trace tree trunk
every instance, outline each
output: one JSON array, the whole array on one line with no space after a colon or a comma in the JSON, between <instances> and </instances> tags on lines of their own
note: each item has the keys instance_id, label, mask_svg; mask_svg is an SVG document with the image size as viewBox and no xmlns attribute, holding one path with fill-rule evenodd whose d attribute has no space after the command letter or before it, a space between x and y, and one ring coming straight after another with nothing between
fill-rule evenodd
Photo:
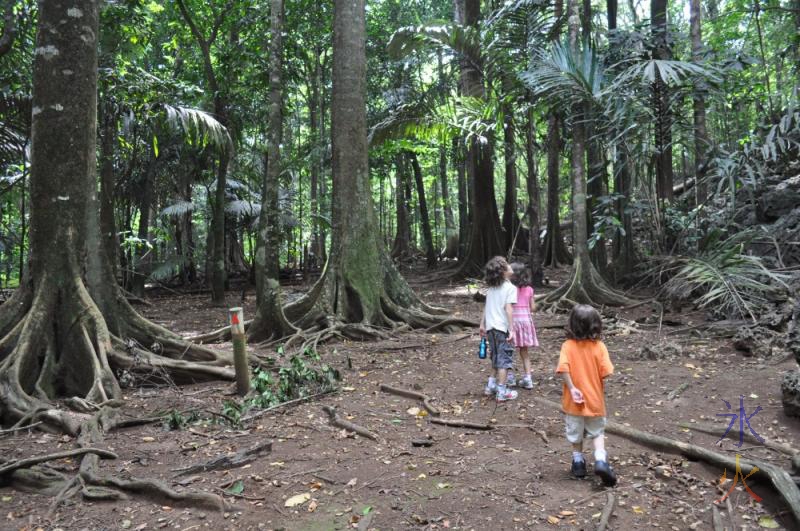
<instances>
[{"instance_id":1,"label":"tree trunk","mask_svg":"<svg viewBox=\"0 0 800 531\"><path fill-rule=\"evenodd\" d=\"M672 145L671 123L672 119L669 101L669 90L659 75L653 85L653 102L656 120L655 127L655 156L656 186L657 196L660 201L668 201L672 199L673 191ZM667 0L651 0L651 29L654 44L653 59L666 60L672 58L668 42L667 11Z\"/></svg>"},{"instance_id":2,"label":"tree trunk","mask_svg":"<svg viewBox=\"0 0 800 531\"><path fill-rule=\"evenodd\" d=\"M31 245L30 272L24 284L0 310L0 418L10 422L30 414L37 420L72 434L86 436L92 417L50 404L56 397L77 397L97 404L122 396L114 371L126 371L134 382L139 371L163 371L179 381L203 377L233 378L232 371L221 367L231 361L206 349L188 344L175 335L143 319L130 307L118 288L100 235L96 185L96 113L98 6L95 0L50 1L40 3L36 50L33 72L33 94L31 198ZM158 345L163 356L144 350L140 345ZM90 463L81 469L90 475L95 469Z\"/></svg>"},{"instance_id":3,"label":"tree trunk","mask_svg":"<svg viewBox=\"0 0 800 531\"><path fill-rule=\"evenodd\" d=\"M561 131L560 120L555 110L551 110L548 119L547 150L547 214L546 233L544 241L544 250L543 265L556 268L563 264L572 264L572 258L567 249L561 234L559 209L560 211L560 160L561 140L560 135Z\"/></svg>"},{"instance_id":4,"label":"tree trunk","mask_svg":"<svg viewBox=\"0 0 800 531\"><path fill-rule=\"evenodd\" d=\"M537 287L542 286L543 281L542 255L539 235L540 231L539 216L541 207L540 200L540 191L536 166L536 161L534 149L535 135L534 111L531 106L527 113L528 117L526 130L526 144L527 188L529 199L528 209L529 225L529 248L530 254L529 265L532 275L533 285Z\"/></svg>"},{"instance_id":5,"label":"tree trunk","mask_svg":"<svg viewBox=\"0 0 800 531\"><path fill-rule=\"evenodd\" d=\"M231 156L227 149L222 149L220 153L215 192L213 201L211 230L213 246L210 253L212 264L211 268L212 278L212 303L219 306L225 306L225 287L226 283L225 256L225 200L227 184L227 174ZM220 88L211 58L210 48L217 36L217 31L211 31L212 35L208 38L203 35L182 0L177 0L178 8L191 31L201 51L208 92L213 95L213 100L215 117L223 126L228 127L227 105ZM226 10L222 10L215 18L214 23L218 29Z\"/></svg>"},{"instance_id":6,"label":"tree trunk","mask_svg":"<svg viewBox=\"0 0 800 531\"><path fill-rule=\"evenodd\" d=\"M706 122L705 100L706 94L704 83L700 82L695 91L693 97L695 160L695 190L697 206L705 203L707 195L706 177L709 143ZM703 62L703 49L701 27L701 5L700 0L691 0L690 5L691 12L690 21L690 29L692 44L692 61L699 64Z\"/></svg>"},{"instance_id":7,"label":"tree trunk","mask_svg":"<svg viewBox=\"0 0 800 531\"><path fill-rule=\"evenodd\" d=\"M445 236L444 257L449 258L456 258L458 254L458 247L459 243L458 236L458 232L455 223L452 206L450 203L450 194L448 182L447 161L447 148L443 145L439 147L439 178L441 189L441 195L444 208Z\"/></svg>"},{"instance_id":8,"label":"tree trunk","mask_svg":"<svg viewBox=\"0 0 800 531\"><path fill-rule=\"evenodd\" d=\"M503 218L503 227L505 231L505 247L510 250L514 239L517 233L517 229L520 223L516 212L518 179L516 164L516 131L513 114L513 109L509 105L504 110L504 148L505 170L505 192Z\"/></svg>"},{"instance_id":9,"label":"tree trunk","mask_svg":"<svg viewBox=\"0 0 800 531\"><path fill-rule=\"evenodd\" d=\"M572 141L570 162L573 191L573 238L574 260L571 278L556 290L548 294L543 300L543 304L558 304L564 301L568 304L581 303L596 305L626 305L631 302L622 294L611 289L593 265L589 255L587 215L587 189L585 169L586 143L586 136L584 123L586 108L585 104L577 104L571 114L572 121L571 128L573 137ZM568 0L569 42L573 55L580 53L578 40L579 30L579 0Z\"/></svg>"},{"instance_id":10,"label":"tree trunk","mask_svg":"<svg viewBox=\"0 0 800 531\"><path fill-rule=\"evenodd\" d=\"M504 254L504 248L501 236L502 231L494 188L493 141L491 136L487 139L471 138L468 144L466 158L466 170L472 191L470 199L470 235L464 260L460 270L460 274L477 274L491 257ZM468 97L485 98L484 80L481 70L482 60L480 56L461 58L460 63L461 72L460 77L461 93ZM480 0L455 0L456 22L468 27L478 28L480 16Z\"/></svg>"},{"instance_id":11,"label":"tree trunk","mask_svg":"<svg viewBox=\"0 0 800 531\"><path fill-rule=\"evenodd\" d=\"M410 257L409 210L406 195L406 187L407 177L406 162L402 153L398 153L395 157L395 167L396 185L395 189L396 225L395 238L391 253L392 258L398 260L402 260Z\"/></svg>"},{"instance_id":12,"label":"tree trunk","mask_svg":"<svg viewBox=\"0 0 800 531\"><path fill-rule=\"evenodd\" d=\"M422 172L416 153L409 151L407 155L410 159L414 175L416 185L418 201L421 219L426 256L427 267L430 269L436 267L437 259L437 254L434 246L426 197Z\"/></svg>"},{"instance_id":13,"label":"tree trunk","mask_svg":"<svg viewBox=\"0 0 800 531\"><path fill-rule=\"evenodd\" d=\"M311 154L310 175L311 179L309 192L310 202L310 213L312 230L310 259L306 265L308 269L321 266L322 254L320 250L320 213L318 199L319 182L321 177L322 169L321 158L319 154L321 147L319 140L319 121L321 72L318 54L313 54L314 70L310 84L311 94L309 100L309 133L312 149Z\"/></svg>"},{"instance_id":14,"label":"tree trunk","mask_svg":"<svg viewBox=\"0 0 800 531\"><path fill-rule=\"evenodd\" d=\"M458 218L458 257L461 261L466 255L466 244L469 231L468 222L469 206L469 202L467 190L467 180L464 153L460 138L453 138L452 156L457 173Z\"/></svg>"},{"instance_id":15,"label":"tree trunk","mask_svg":"<svg viewBox=\"0 0 800 531\"><path fill-rule=\"evenodd\" d=\"M283 123L283 96L282 92L284 4L283 0L270 0L269 98L267 154L267 170L264 181L262 203L259 219L255 269L256 273L256 293L257 309L255 318L248 330L248 340L253 341L261 341L265 339L280 339L295 330L288 322L283 312L279 281L279 252L281 244L281 236L279 198L280 177L282 169L281 150Z\"/></svg>"},{"instance_id":16,"label":"tree trunk","mask_svg":"<svg viewBox=\"0 0 800 531\"><path fill-rule=\"evenodd\" d=\"M137 236L138 240L133 265L134 272L130 289L132 293L138 297L144 297L145 280L149 275L150 265L152 261L152 248L143 242L149 242L149 233L150 213L152 201L154 173L157 163L154 152L144 173L139 196L139 218Z\"/></svg>"},{"instance_id":17,"label":"tree trunk","mask_svg":"<svg viewBox=\"0 0 800 531\"><path fill-rule=\"evenodd\" d=\"M116 141L117 129L117 117L113 110L111 105L102 105L102 132L100 152L101 157L100 170L100 228L102 236L103 246L108 257L115 277L118 270L118 257L119 245L114 214L114 195L115 185L114 162L114 145Z\"/></svg>"}]
</instances>

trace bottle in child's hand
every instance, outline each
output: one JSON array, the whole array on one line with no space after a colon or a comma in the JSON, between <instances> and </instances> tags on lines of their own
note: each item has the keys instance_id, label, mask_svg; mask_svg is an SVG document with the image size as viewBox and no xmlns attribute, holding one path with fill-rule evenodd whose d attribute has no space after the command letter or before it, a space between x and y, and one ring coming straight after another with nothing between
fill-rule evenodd
<instances>
[{"instance_id":1,"label":"bottle in child's hand","mask_svg":"<svg viewBox=\"0 0 800 531\"><path fill-rule=\"evenodd\" d=\"M487 350L487 345L486 338L482 336L479 347L478 356L481 359L485 359L487 354L486 352Z\"/></svg>"}]
</instances>

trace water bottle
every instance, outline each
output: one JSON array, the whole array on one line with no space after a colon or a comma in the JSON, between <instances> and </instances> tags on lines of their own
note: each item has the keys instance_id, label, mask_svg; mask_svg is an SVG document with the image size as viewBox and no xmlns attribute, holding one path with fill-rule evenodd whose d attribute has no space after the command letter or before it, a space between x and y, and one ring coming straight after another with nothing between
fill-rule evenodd
<instances>
[{"instance_id":1,"label":"water bottle","mask_svg":"<svg viewBox=\"0 0 800 531\"><path fill-rule=\"evenodd\" d=\"M485 359L487 354L487 342L485 337L482 337L480 343L479 347L478 356L481 359Z\"/></svg>"}]
</instances>

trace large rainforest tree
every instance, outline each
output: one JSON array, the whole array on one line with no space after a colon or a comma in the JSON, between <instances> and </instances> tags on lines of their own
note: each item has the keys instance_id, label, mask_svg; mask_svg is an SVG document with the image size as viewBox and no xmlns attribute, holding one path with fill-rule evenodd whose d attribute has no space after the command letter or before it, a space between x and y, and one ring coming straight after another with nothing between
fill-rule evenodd
<instances>
[{"instance_id":1,"label":"large rainforest tree","mask_svg":"<svg viewBox=\"0 0 800 531\"><path fill-rule=\"evenodd\" d=\"M233 379L229 357L183 341L180 337L141 317L126 301L116 283L99 231L96 191L97 56L98 4L96 0L47 1L39 2L39 22L33 69L33 110L30 189L31 199L31 235L29 273L20 287L0 309L0 414L4 423L37 422L79 437L80 445L89 445L116 426L114 408L122 397L118 375L124 372L130 381L142 372L162 371L178 382L206 379ZM89 456L81 472L87 483L172 495L171 491L151 482L130 483L96 476L96 456ZM68 398L57 406L54 399Z\"/></svg>"}]
</instances>

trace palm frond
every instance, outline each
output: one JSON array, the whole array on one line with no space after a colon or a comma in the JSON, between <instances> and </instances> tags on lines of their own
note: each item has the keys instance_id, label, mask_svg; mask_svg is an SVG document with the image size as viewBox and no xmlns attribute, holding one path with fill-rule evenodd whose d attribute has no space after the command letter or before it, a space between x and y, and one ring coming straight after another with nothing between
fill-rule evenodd
<instances>
[{"instance_id":1,"label":"palm frond","mask_svg":"<svg viewBox=\"0 0 800 531\"><path fill-rule=\"evenodd\" d=\"M192 212L196 209L196 205L192 201L181 200L167 207L162 210L161 215L165 217L178 217Z\"/></svg>"},{"instance_id":2,"label":"palm frond","mask_svg":"<svg viewBox=\"0 0 800 531\"><path fill-rule=\"evenodd\" d=\"M413 53L428 47L437 48L445 48L459 55L469 57L479 57L481 52L481 39L480 32L476 29L452 23L429 23L424 25L403 27L393 33L386 50L393 59L401 59L407 57Z\"/></svg>"},{"instance_id":3,"label":"palm frond","mask_svg":"<svg viewBox=\"0 0 800 531\"><path fill-rule=\"evenodd\" d=\"M672 300L687 300L692 297L700 308L712 308L719 312L739 318L751 318L754 322L760 306L788 291L787 276L768 270L760 257L746 254L745 248L755 235L746 231L723 239L721 232L716 231L711 233L704 249L696 256L675 256L661 259L658 267L659 273L672 275L661 289L661 295Z\"/></svg>"},{"instance_id":4,"label":"palm frond","mask_svg":"<svg viewBox=\"0 0 800 531\"><path fill-rule=\"evenodd\" d=\"M230 151L232 147L232 142L226 127L210 114L199 109L165 104L161 104L165 114L167 124L174 130L183 132L190 143L202 145L210 144L222 150Z\"/></svg>"},{"instance_id":5,"label":"palm frond","mask_svg":"<svg viewBox=\"0 0 800 531\"><path fill-rule=\"evenodd\" d=\"M225 211L229 214L237 216L244 216L257 217L260 213L261 209L261 205L252 201L242 200L234 200L226 203Z\"/></svg>"},{"instance_id":6,"label":"palm frond","mask_svg":"<svg viewBox=\"0 0 800 531\"><path fill-rule=\"evenodd\" d=\"M554 102L575 104L585 102L597 102L602 94L604 72L600 58L593 47L586 43L574 52L566 41L564 42L553 43L550 48L537 53L529 70L520 74L520 78L535 94Z\"/></svg>"}]
</instances>

